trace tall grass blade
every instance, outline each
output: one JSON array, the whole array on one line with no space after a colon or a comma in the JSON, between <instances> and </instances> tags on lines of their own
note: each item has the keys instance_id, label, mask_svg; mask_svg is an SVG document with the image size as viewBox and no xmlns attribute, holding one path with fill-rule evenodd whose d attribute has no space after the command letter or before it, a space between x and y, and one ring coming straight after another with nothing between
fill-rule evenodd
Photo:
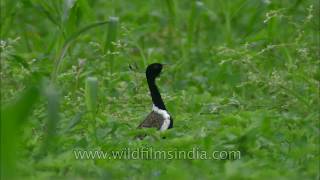
<instances>
[{"instance_id":1,"label":"tall grass blade","mask_svg":"<svg viewBox=\"0 0 320 180\"><path fill-rule=\"evenodd\" d=\"M109 22L110 21L103 21L101 22L97 22L86 26L82 28L78 31L74 33L69 37L68 37L64 43L62 48L59 53L55 61L55 64L54 69L52 75L52 79L54 82L58 73L63 59L68 49L74 40L83 33L91 29L105 24Z\"/></svg>"},{"instance_id":2,"label":"tall grass blade","mask_svg":"<svg viewBox=\"0 0 320 180\"><path fill-rule=\"evenodd\" d=\"M61 19L59 19L60 15L60 11L56 8L55 9L53 4L47 1L36 0L32 0L31 3L35 9L36 10L40 12L45 15L48 19L49 20L59 28L62 32L64 31L63 26Z\"/></svg>"},{"instance_id":3,"label":"tall grass blade","mask_svg":"<svg viewBox=\"0 0 320 180\"><path fill-rule=\"evenodd\" d=\"M166 0L165 3L166 9L167 7L168 14L166 14L166 15L168 22L168 28L167 26L168 34L166 39L167 41L167 46L165 50L165 56L166 54L167 58L171 58L172 54L173 42L175 29L176 19L176 11L175 2L172 0Z\"/></svg>"},{"instance_id":4,"label":"tall grass blade","mask_svg":"<svg viewBox=\"0 0 320 180\"><path fill-rule=\"evenodd\" d=\"M17 150L17 144L20 140L19 130L27 119L32 111L34 105L37 101L39 96L39 91L37 87L32 87L27 89L13 102L1 108L1 161L1 179L11 179L13 175L15 167L15 163Z\"/></svg>"},{"instance_id":5,"label":"tall grass blade","mask_svg":"<svg viewBox=\"0 0 320 180\"><path fill-rule=\"evenodd\" d=\"M44 142L44 146L43 150L47 150L51 151L54 146L56 139L57 130L57 126L59 119L59 105L60 103L59 98L59 94L56 88L52 85L48 85L45 89L45 95L47 102L47 119L45 137Z\"/></svg>"},{"instance_id":6,"label":"tall grass blade","mask_svg":"<svg viewBox=\"0 0 320 180\"><path fill-rule=\"evenodd\" d=\"M14 19L17 13L16 12L16 3L13 1L0 1L0 9L1 27L0 36L2 40L5 36L6 36L12 28L12 24L14 23Z\"/></svg>"}]
</instances>

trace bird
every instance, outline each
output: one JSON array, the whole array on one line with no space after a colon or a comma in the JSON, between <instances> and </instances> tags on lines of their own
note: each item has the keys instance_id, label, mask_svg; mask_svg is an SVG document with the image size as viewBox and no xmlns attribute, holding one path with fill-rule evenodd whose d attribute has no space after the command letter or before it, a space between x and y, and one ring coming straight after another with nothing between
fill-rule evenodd
<instances>
[{"instance_id":1,"label":"bird","mask_svg":"<svg viewBox=\"0 0 320 180\"><path fill-rule=\"evenodd\" d=\"M160 76L164 64L156 63L154 63L147 66L146 71L146 77L151 97L153 103L152 108L152 110L138 127L139 128L155 128L160 131L164 131L173 128L173 118L172 118L167 110L155 81L156 81L156 78Z\"/></svg>"}]
</instances>

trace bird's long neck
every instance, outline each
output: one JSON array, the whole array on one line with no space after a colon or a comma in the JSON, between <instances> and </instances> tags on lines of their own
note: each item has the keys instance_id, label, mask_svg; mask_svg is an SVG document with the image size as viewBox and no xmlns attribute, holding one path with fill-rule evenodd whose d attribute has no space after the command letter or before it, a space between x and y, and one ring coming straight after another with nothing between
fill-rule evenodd
<instances>
[{"instance_id":1,"label":"bird's long neck","mask_svg":"<svg viewBox=\"0 0 320 180\"><path fill-rule=\"evenodd\" d=\"M154 105L160 109L165 110L166 110L166 108L162 99L159 91L156 85L155 80L156 79L151 78L147 78L149 88L152 100Z\"/></svg>"}]
</instances>

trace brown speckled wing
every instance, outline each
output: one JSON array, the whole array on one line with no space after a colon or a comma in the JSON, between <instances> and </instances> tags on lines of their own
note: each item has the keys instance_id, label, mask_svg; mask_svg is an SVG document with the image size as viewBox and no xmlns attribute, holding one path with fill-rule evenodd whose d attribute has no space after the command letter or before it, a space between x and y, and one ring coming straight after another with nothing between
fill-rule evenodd
<instances>
[{"instance_id":1,"label":"brown speckled wing","mask_svg":"<svg viewBox=\"0 0 320 180\"><path fill-rule=\"evenodd\" d=\"M153 111L152 111L138 127L139 128L153 128L151 127L155 128L160 129L161 126L164 120L164 118L159 114Z\"/></svg>"}]
</instances>

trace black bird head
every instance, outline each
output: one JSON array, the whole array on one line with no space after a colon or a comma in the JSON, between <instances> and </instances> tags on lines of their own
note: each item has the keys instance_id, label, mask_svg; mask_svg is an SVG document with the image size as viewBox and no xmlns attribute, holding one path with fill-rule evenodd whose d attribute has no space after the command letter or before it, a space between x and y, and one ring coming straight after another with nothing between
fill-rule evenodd
<instances>
[{"instance_id":1,"label":"black bird head","mask_svg":"<svg viewBox=\"0 0 320 180\"><path fill-rule=\"evenodd\" d=\"M147 67L146 72L146 77L151 80L153 80L160 75L163 65L159 63L155 63L151 64Z\"/></svg>"}]
</instances>

